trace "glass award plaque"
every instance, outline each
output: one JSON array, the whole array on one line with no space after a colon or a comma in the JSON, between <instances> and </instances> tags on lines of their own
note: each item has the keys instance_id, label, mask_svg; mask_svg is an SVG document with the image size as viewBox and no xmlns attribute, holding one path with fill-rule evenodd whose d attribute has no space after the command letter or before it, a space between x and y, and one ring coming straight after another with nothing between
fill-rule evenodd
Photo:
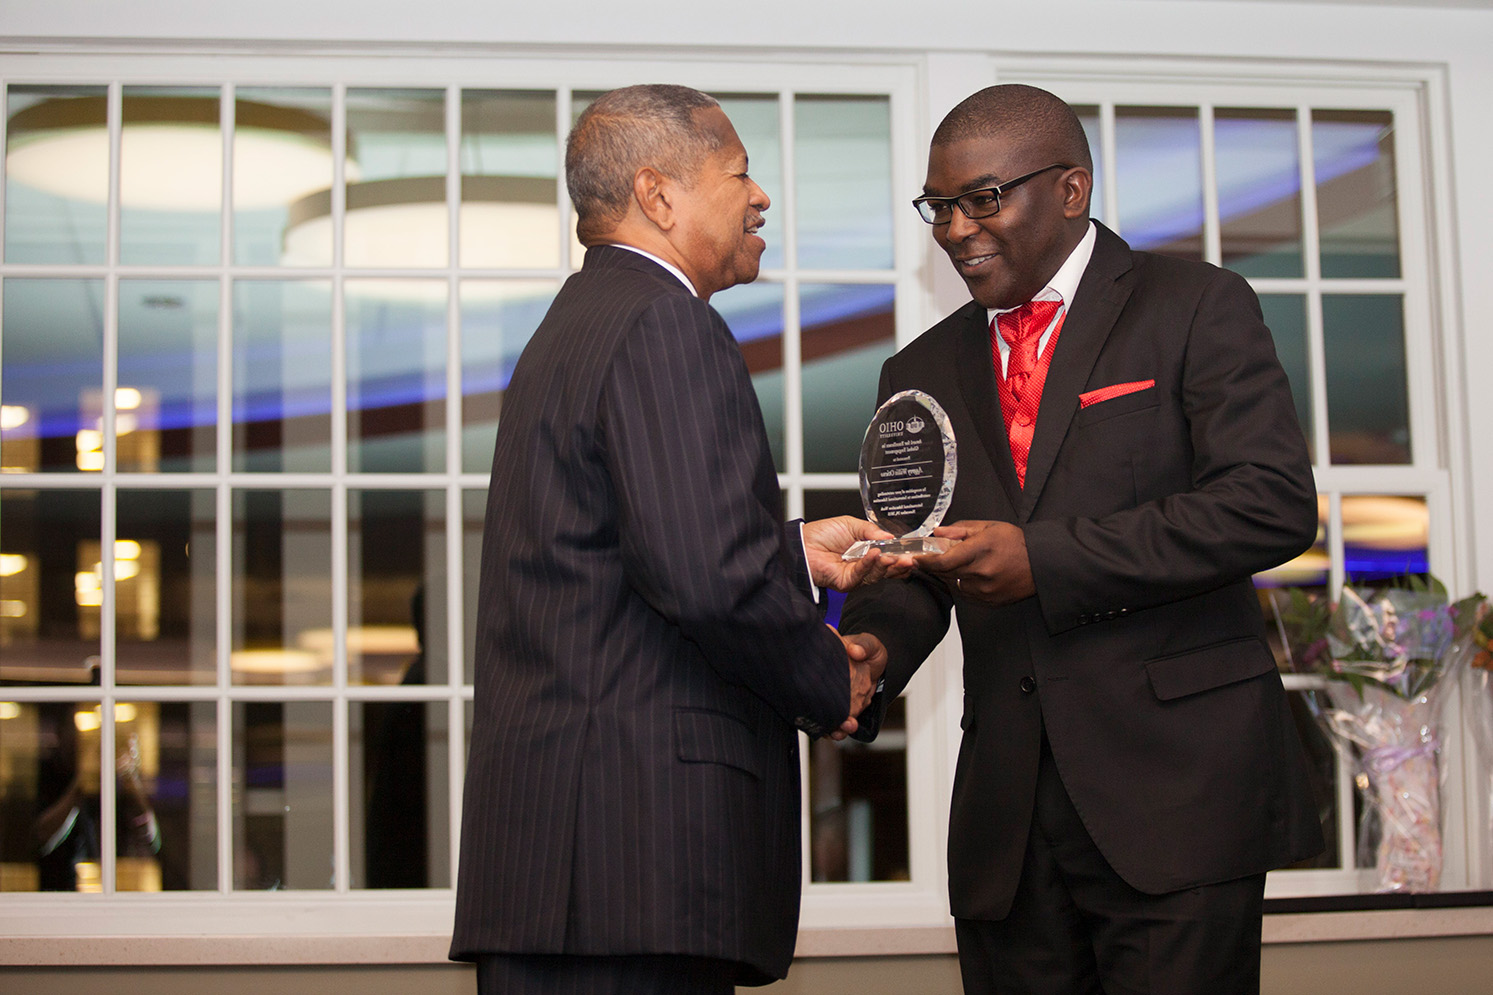
<instances>
[{"instance_id":1,"label":"glass award plaque","mask_svg":"<svg viewBox=\"0 0 1493 995\"><path fill-rule=\"evenodd\" d=\"M940 525L952 499L957 472L957 452L954 432L945 411L933 397L919 390L906 390L890 396L879 408L867 429L861 449L859 468L861 496L868 520L896 537L888 540L864 540L851 545L842 555L845 560L859 559L874 548L890 556L942 553L957 541L930 535Z\"/></svg>"}]
</instances>

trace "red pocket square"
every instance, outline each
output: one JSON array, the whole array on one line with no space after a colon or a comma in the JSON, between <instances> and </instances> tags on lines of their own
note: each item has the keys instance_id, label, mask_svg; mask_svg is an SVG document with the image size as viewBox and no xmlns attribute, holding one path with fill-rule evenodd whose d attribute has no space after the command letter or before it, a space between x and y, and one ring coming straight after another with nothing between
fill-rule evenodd
<instances>
[{"instance_id":1,"label":"red pocket square","mask_svg":"<svg viewBox=\"0 0 1493 995\"><path fill-rule=\"evenodd\" d=\"M1085 408L1093 404L1112 399L1124 395L1149 389L1155 386L1155 379L1116 384L1083 393L1079 396L1080 408Z\"/></svg>"}]
</instances>

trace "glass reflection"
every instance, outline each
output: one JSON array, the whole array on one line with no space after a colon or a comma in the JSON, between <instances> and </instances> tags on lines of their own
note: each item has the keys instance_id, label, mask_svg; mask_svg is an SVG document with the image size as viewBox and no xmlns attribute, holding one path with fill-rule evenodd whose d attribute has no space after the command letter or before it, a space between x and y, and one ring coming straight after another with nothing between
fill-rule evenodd
<instances>
[{"instance_id":1,"label":"glass reflection","mask_svg":"<svg viewBox=\"0 0 1493 995\"><path fill-rule=\"evenodd\" d=\"M747 151L750 175L774 203L765 214L766 223L760 234L768 244L760 261L762 269L781 269L786 265L783 232L786 227L785 202L780 198L783 190L780 116L778 97L770 94L745 94L727 95L715 94Z\"/></svg>"},{"instance_id":2,"label":"glass reflection","mask_svg":"<svg viewBox=\"0 0 1493 995\"><path fill-rule=\"evenodd\" d=\"M116 497L117 533L115 560L116 681L123 685L207 685L216 681L216 520L214 491L206 490L120 490Z\"/></svg>"},{"instance_id":3,"label":"glass reflection","mask_svg":"<svg viewBox=\"0 0 1493 995\"><path fill-rule=\"evenodd\" d=\"M0 682L24 685L52 684L79 685L96 684L99 678L100 629L99 616L104 581L101 570L95 571L101 535L100 494L96 491L62 490L6 490L0 503Z\"/></svg>"},{"instance_id":4,"label":"glass reflection","mask_svg":"<svg viewBox=\"0 0 1493 995\"><path fill-rule=\"evenodd\" d=\"M287 491L237 491L233 496L232 670L235 683L266 684L329 684L334 650L332 635L330 492L323 490L291 490Z\"/></svg>"},{"instance_id":5,"label":"glass reflection","mask_svg":"<svg viewBox=\"0 0 1493 995\"><path fill-rule=\"evenodd\" d=\"M117 467L123 472L186 471L212 471L216 468L218 283L214 282L121 280L119 287L119 369L115 419Z\"/></svg>"},{"instance_id":6,"label":"glass reflection","mask_svg":"<svg viewBox=\"0 0 1493 995\"><path fill-rule=\"evenodd\" d=\"M468 280L461 283L461 379L462 383L461 424L462 473L488 473L491 468L496 428L501 414L502 400L516 361L546 313L559 286L555 281L520 281Z\"/></svg>"},{"instance_id":7,"label":"glass reflection","mask_svg":"<svg viewBox=\"0 0 1493 995\"><path fill-rule=\"evenodd\" d=\"M351 745L352 888L442 888L450 886L449 775L447 736L450 709L445 702L352 702L349 714Z\"/></svg>"},{"instance_id":8,"label":"glass reflection","mask_svg":"<svg viewBox=\"0 0 1493 995\"><path fill-rule=\"evenodd\" d=\"M908 834L905 698L890 703L877 740L872 744L853 743L849 746L821 738L810 745L808 786L811 880L821 882L910 881Z\"/></svg>"},{"instance_id":9,"label":"glass reflection","mask_svg":"<svg viewBox=\"0 0 1493 995\"><path fill-rule=\"evenodd\" d=\"M1343 495L1342 507L1345 571L1350 583L1362 585L1389 579L1425 574L1429 569L1429 509L1425 498L1417 496L1379 495Z\"/></svg>"},{"instance_id":10,"label":"glass reflection","mask_svg":"<svg viewBox=\"0 0 1493 995\"><path fill-rule=\"evenodd\" d=\"M325 702L237 702L233 708L233 887L242 890L324 889L334 888L332 704Z\"/></svg>"},{"instance_id":11,"label":"glass reflection","mask_svg":"<svg viewBox=\"0 0 1493 995\"><path fill-rule=\"evenodd\" d=\"M1311 402L1312 383L1310 374L1306 306L1305 297L1297 294L1260 294L1259 298L1265 323L1271 331L1277 355L1289 379L1297 418L1305 437L1309 452L1315 460L1315 441Z\"/></svg>"},{"instance_id":12,"label":"glass reflection","mask_svg":"<svg viewBox=\"0 0 1493 995\"><path fill-rule=\"evenodd\" d=\"M857 472L862 439L874 410L881 364L895 352L894 288L874 285L803 285L800 295L803 414L804 469L808 472Z\"/></svg>"},{"instance_id":13,"label":"glass reflection","mask_svg":"<svg viewBox=\"0 0 1493 995\"><path fill-rule=\"evenodd\" d=\"M1359 295L1325 294L1322 299L1331 459L1333 464L1405 464L1411 462L1407 374L1403 319L1403 298L1399 295Z\"/></svg>"},{"instance_id":14,"label":"glass reflection","mask_svg":"<svg viewBox=\"0 0 1493 995\"><path fill-rule=\"evenodd\" d=\"M33 86L11 84L6 90L4 252L8 263L102 264L106 259L109 158L106 88L100 87Z\"/></svg>"},{"instance_id":15,"label":"glass reflection","mask_svg":"<svg viewBox=\"0 0 1493 995\"><path fill-rule=\"evenodd\" d=\"M447 674L445 495L443 491L354 490L348 496L349 593L347 650L349 683L387 685L445 683Z\"/></svg>"},{"instance_id":16,"label":"glass reflection","mask_svg":"<svg viewBox=\"0 0 1493 995\"><path fill-rule=\"evenodd\" d=\"M1120 232L1132 247L1190 259L1203 259L1203 203L1200 126L1196 107L1116 107L1117 192Z\"/></svg>"},{"instance_id":17,"label":"glass reflection","mask_svg":"<svg viewBox=\"0 0 1493 995\"><path fill-rule=\"evenodd\" d=\"M125 264L166 265L211 265L220 261L223 155L219 88L126 87L123 92L123 127L120 152L120 261Z\"/></svg>"},{"instance_id":18,"label":"glass reflection","mask_svg":"<svg viewBox=\"0 0 1493 995\"><path fill-rule=\"evenodd\" d=\"M1214 115L1214 137L1223 265L1248 277L1298 277L1304 274L1299 146L1295 111L1287 109L1220 109Z\"/></svg>"},{"instance_id":19,"label":"glass reflection","mask_svg":"<svg viewBox=\"0 0 1493 995\"><path fill-rule=\"evenodd\" d=\"M1075 105L1074 110L1085 133L1093 163L1093 179L1090 203L1090 217L1100 221L1104 219L1102 142L1100 109L1091 105Z\"/></svg>"},{"instance_id":20,"label":"glass reflection","mask_svg":"<svg viewBox=\"0 0 1493 995\"><path fill-rule=\"evenodd\" d=\"M122 702L116 705L116 787L119 810L116 823L117 891L210 890L217 888L216 708L212 702Z\"/></svg>"},{"instance_id":21,"label":"glass reflection","mask_svg":"<svg viewBox=\"0 0 1493 995\"><path fill-rule=\"evenodd\" d=\"M0 702L0 810L6 816L0 836L0 892L99 891L98 870L101 851L100 772L98 729L99 701L74 702Z\"/></svg>"},{"instance_id":22,"label":"glass reflection","mask_svg":"<svg viewBox=\"0 0 1493 995\"><path fill-rule=\"evenodd\" d=\"M463 490L461 494L462 504L462 554L463 576L462 590L463 612L463 682L468 685L473 684L477 637L476 622L480 589L482 544L487 494L487 490Z\"/></svg>"},{"instance_id":23,"label":"glass reflection","mask_svg":"<svg viewBox=\"0 0 1493 995\"><path fill-rule=\"evenodd\" d=\"M892 187L890 141L890 102L886 96L796 96L794 106L797 247L797 264L804 268L843 269L892 268L893 261Z\"/></svg>"},{"instance_id":24,"label":"glass reflection","mask_svg":"<svg viewBox=\"0 0 1493 995\"><path fill-rule=\"evenodd\" d=\"M738 341L756 392L775 466L780 473L786 471L785 426L785 410L783 374L784 287L760 282L738 285L712 295L710 304L722 315Z\"/></svg>"},{"instance_id":25,"label":"glass reflection","mask_svg":"<svg viewBox=\"0 0 1493 995\"><path fill-rule=\"evenodd\" d=\"M343 258L349 267L445 267L449 262L449 224L446 187L445 93L435 89L348 89L346 99L348 159L356 159L361 180L347 184Z\"/></svg>"},{"instance_id":26,"label":"glass reflection","mask_svg":"<svg viewBox=\"0 0 1493 995\"><path fill-rule=\"evenodd\" d=\"M1323 277L1396 277L1400 276L1393 115L1387 111L1355 111L1313 110L1312 137L1321 249L1321 270Z\"/></svg>"},{"instance_id":27,"label":"glass reflection","mask_svg":"<svg viewBox=\"0 0 1493 995\"><path fill-rule=\"evenodd\" d=\"M437 472L445 469L446 323L446 282L431 280L395 281L348 280L345 285L348 384L347 397L348 469L353 472Z\"/></svg>"},{"instance_id":28,"label":"glass reflection","mask_svg":"<svg viewBox=\"0 0 1493 995\"><path fill-rule=\"evenodd\" d=\"M331 411L331 283L324 281L237 281L234 286L233 345L233 469L240 471L330 471Z\"/></svg>"},{"instance_id":29,"label":"glass reflection","mask_svg":"<svg viewBox=\"0 0 1493 995\"><path fill-rule=\"evenodd\" d=\"M328 266L332 263L331 223L324 221L334 176L331 90L324 88L288 88L242 87L235 91L233 157L233 227L234 259L238 264L265 266L282 264ZM346 161L346 180L357 181L360 173L354 149ZM309 221L319 213L323 219L319 224Z\"/></svg>"},{"instance_id":30,"label":"glass reflection","mask_svg":"<svg viewBox=\"0 0 1493 995\"><path fill-rule=\"evenodd\" d=\"M103 470L104 442L101 419L104 285L100 280L11 279L3 282L3 309L0 313L0 399L0 468L7 472L70 472Z\"/></svg>"},{"instance_id":31,"label":"glass reflection","mask_svg":"<svg viewBox=\"0 0 1493 995\"><path fill-rule=\"evenodd\" d=\"M550 91L464 91L462 95L462 128L459 157L461 173L460 265L471 268L551 267L561 264L557 178L559 165L555 94Z\"/></svg>"}]
</instances>

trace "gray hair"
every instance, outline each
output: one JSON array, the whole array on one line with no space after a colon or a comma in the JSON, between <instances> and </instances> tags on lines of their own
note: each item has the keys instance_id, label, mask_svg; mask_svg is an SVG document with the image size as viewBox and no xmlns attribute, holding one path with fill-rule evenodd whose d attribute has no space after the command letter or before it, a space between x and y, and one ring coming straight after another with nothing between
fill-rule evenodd
<instances>
[{"instance_id":1,"label":"gray hair","mask_svg":"<svg viewBox=\"0 0 1493 995\"><path fill-rule=\"evenodd\" d=\"M567 186L578 215L577 233L581 241L610 232L627 213L636 171L646 166L691 187L702 162L721 147L719 136L700 126L695 112L720 105L713 97L688 87L670 84L643 84L613 90L596 99L583 111L567 140L565 165Z\"/></svg>"},{"instance_id":2,"label":"gray hair","mask_svg":"<svg viewBox=\"0 0 1493 995\"><path fill-rule=\"evenodd\" d=\"M970 138L997 138L1018 141L1047 151L1055 161L1092 170L1092 157L1087 139L1077 115L1065 101L1046 90L1024 84L1007 84L984 88L964 100L947 114L934 133L931 144L935 148Z\"/></svg>"}]
</instances>

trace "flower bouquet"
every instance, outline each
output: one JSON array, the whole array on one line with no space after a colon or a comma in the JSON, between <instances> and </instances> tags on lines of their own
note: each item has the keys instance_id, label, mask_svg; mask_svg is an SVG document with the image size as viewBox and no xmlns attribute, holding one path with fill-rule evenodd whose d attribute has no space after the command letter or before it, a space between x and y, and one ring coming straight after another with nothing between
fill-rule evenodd
<instances>
[{"instance_id":1,"label":"flower bouquet","mask_svg":"<svg viewBox=\"0 0 1493 995\"><path fill-rule=\"evenodd\" d=\"M1367 850L1376 827L1375 861L1378 891L1429 892L1438 888L1442 859L1440 821L1440 716L1455 633L1458 607L1450 604L1444 587L1434 579L1411 579L1378 589L1345 586L1335 606L1298 590L1275 591L1277 612L1294 669L1328 677L1327 688L1307 697L1332 743L1355 767L1355 781L1365 800L1365 818L1361 826L1360 852Z\"/></svg>"},{"instance_id":2,"label":"flower bouquet","mask_svg":"<svg viewBox=\"0 0 1493 995\"><path fill-rule=\"evenodd\" d=\"M1493 789L1493 606L1486 597L1478 596L1461 602L1457 624L1459 635L1451 653L1465 663L1463 705L1465 718L1472 732L1489 787ZM1493 846L1493 790L1488 800L1490 826L1483 842L1485 850Z\"/></svg>"}]
</instances>

